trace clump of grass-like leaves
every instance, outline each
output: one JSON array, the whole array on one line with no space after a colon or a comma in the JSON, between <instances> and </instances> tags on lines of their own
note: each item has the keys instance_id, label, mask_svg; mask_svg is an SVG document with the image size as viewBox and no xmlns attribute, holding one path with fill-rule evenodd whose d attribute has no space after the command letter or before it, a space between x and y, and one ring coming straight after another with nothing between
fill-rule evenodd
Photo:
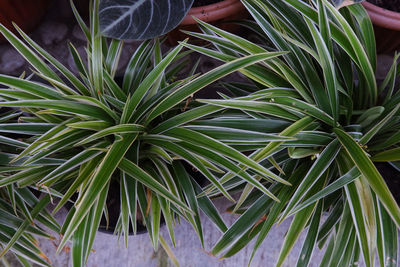
<instances>
[{"instance_id":1,"label":"clump of grass-like leaves","mask_svg":"<svg viewBox=\"0 0 400 267\"><path fill-rule=\"evenodd\" d=\"M251 121L246 129L281 136L292 137L297 140L233 144L239 148L251 152L250 158L258 162L265 160L273 161L281 177L289 181L292 186L266 182L267 187L281 202L275 202L244 181L233 183L232 189L242 184L243 192L236 206L231 209L243 214L217 242L211 252L226 257L232 256L252 240L256 240L252 257L273 226L292 216L293 220L287 233L276 266L281 266L302 232L308 230L298 261L297 266L308 266L313 250L327 246L320 266L352 266L362 259L367 266L373 266L376 254L382 266L398 266L398 237L397 230L400 226L400 210L374 162L387 162L399 172L400 150L400 92L395 89L395 80L399 73L397 55L389 72L382 85L378 87L375 76L376 58L374 35L371 23L363 7L358 4L337 9L325 0L312 1L290 0L242 0L255 20L242 23L253 31L259 42L252 42L221 30L200 21L203 32L190 34L211 42L216 49L184 44L197 51L226 62L251 55L270 51L287 53L282 57L243 68L242 73L252 80L253 84L225 84L238 97L221 100L203 100L199 102L239 111ZM288 126L279 132L272 127L258 127L262 121ZM287 155L278 162L275 158L278 153ZM228 175L223 180L229 182L234 175ZM232 186L225 184L228 190Z\"/></svg>"},{"instance_id":2,"label":"clump of grass-like leaves","mask_svg":"<svg viewBox=\"0 0 400 267\"><path fill-rule=\"evenodd\" d=\"M19 163L0 180L1 190L16 183L22 187L35 186L49 192L50 196L59 199L54 213L69 201L74 203L61 230L60 250L72 239L73 266L83 266L88 257L103 214L108 215L106 201L111 183L117 183L120 188L120 196L111 196L120 199L120 212L115 232L124 234L126 244L130 226L135 233L139 213L156 250L159 243L166 244L159 232L161 217L165 220L172 244L175 244L173 225L179 217L191 223L203 243L203 232L199 215L201 210L214 222L221 231L226 231L226 226L208 197L203 194L201 188L182 165L183 160L199 171L221 194L233 200L218 178L219 173L234 173L270 197L276 198L252 175L256 175L282 183L288 183L252 159L245 156L237 150L210 135L224 136L225 140L236 141L246 138L250 139L255 136L266 141L286 141L289 137L243 131L217 123L210 127L201 127L193 123L200 118L214 119L220 117L222 108L212 105L195 103L189 100L193 94L214 81L237 70L261 61L270 60L284 54L280 52L257 53L222 65L201 76L191 74L183 80L174 81L173 77L180 67L172 64L188 53L182 51L184 42L164 55L161 51L159 40L149 40L142 43L131 57L120 85L115 78L123 41L105 39L99 31L98 10L98 1L94 1L89 27L86 26L75 10L76 17L88 40L86 65L71 43L70 50L80 75L74 74L38 45L17 27L20 38L0 25L0 31L4 36L32 66L34 73L29 79L0 75L0 83L7 89L0 89L0 106L18 108L24 111L18 122L9 125L10 133L26 132L32 135L23 147L11 157L11 164ZM253 169L252 173L241 170L240 165ZM33 81L33 77L40 78L43 82Z\"/></svg>"},{"instance_id":3,"label":"clump of grass-like leaves","mask_svg":"<svg viewBox=\"0 0 400 267\"><path fill-rule=\"evenodd\" d=\"M6 265L7 263L3 256L8 252L13 253L18 261L25 266L32 266L29 264L34 263L40 266L49 266L50 261L42 251L36 238L38 236L46 238L55 239L48 232L46 228L56 233L60 231L60 226L54 219L46 209L51 200L49 194L39 200L34 192L41 193L33 187L24 186L30 181L24 175L20 175L19 178L0 188L0 258L4 259ZM4 179L14 171L19 169L23 173L29 172L33 173L30 166L21 166L19 162L10 163L18 152L27 147L28 143L18 140L15 134L21 138L27 138L32 135L33 128L27 129L16 126L16 120L22 113L15 110L2 108L0 119L0 180ZM60 163L54 160L41 160L36 163L45 166Z\"/></svg>"}]
</instances>

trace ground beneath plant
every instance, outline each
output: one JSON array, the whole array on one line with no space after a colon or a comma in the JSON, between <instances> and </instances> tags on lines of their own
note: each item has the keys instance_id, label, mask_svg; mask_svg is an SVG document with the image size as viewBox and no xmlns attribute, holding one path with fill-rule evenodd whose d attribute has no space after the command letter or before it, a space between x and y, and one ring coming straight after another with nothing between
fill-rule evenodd
<instances>
[{"instance_id":1,"label":"ground beneath plant","mask_svg":"<svg viewBox=\"0 0 400 267\"><path fill-rule=\"evenodd\" d=\"M400 12L400 0L366 0L369 2L385 9L391 10L393 11Z\"/></svg>"},{"instance_id":2,"label":"ground beneath plant","mask_svg":"<svg viewBox=\"0 0 400 267\"><path fill-rule=\"evenodd\" d=\"M219 2L221 2L221 0L195 0L192 7L196 7L208 5Z\"/></svg>"},{"instance_id":3,"label":"ground beneath plant","mask_svg":"<svg viewBox=\"0 0 400 267\"><path fill-rule=\"evenodd\" d=\"M390 164L386 163L377 163L375 164L381 174L385 180L393 196L396 200L399 205L400 205L400 183L399 174Z\"/></svg>"},{"instance_id":4,"label":"ground beneath plant","mask_svg":"<svg viewBox=\"0 0 400 267\"><path fill-rule=\"evenodd\" d=\"M104 214L101 220L99 229L104 232L113 233L115 229L118 222L119 217L121 208L120 193L120 185L118 181L112 180L109 187L109 191L106 202L108 213L109 220L108 223ZM138 206L136 215L137 221L137 233L143 233L147 232L146 228L142 225L142 215ZM132 225L131 224L129 231L131 235L133 232Z\"/></svg>"}]
</instances>

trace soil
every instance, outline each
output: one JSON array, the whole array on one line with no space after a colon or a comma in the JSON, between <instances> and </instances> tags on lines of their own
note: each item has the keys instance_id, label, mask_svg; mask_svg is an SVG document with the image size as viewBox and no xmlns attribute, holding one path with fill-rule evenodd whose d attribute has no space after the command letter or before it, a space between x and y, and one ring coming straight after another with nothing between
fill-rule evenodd
<instances>
[{"instance_id":1,"label":"soil","mask_svg":"<svg viewBox=\"0 0 400 267\"><path fill-rule=\"evenodd\" d=\"M195 0L192 6L193 7L197 7L204 6L212 4L223 1L221 0Z\"/></svg>"},{"instance_id":2,"label":"soil","mask_svg":"<svg viewBox=\"0 0 400 267\"><path fill-rule=\"evenodd\" d=\"M393 196L396 200L399 205L400 205L400 185L399 172L393 167L390 164L386 163L375 163L376 166L382 176L385 180Z\"/></svg>"},{"instance_id":3,"label":"soil","mask_svg":"<svg viewBox=\"0 0 400 267\"><path fill-rule=\"evenodd\" d=\"M103 214L98 231L109 233L114 233L115 227L117 224L120 213L120 204L121 206L120 197L120 184L116 181L111 181L107 197L106 203L108 212L109 222L108 228L106 218ZM141 213L138 206L137 208L138 211L136 215L138 219L137 220L137 232L138 234L147 232L147 228L141 223ZM132 224L130 224L129 234L133 234Z\"/></svg>"},{"instance_id":4,"label":"soil","mask_svg":"<svg viewBox=\"0 0 400 267\"><path fill-rule=\"evenodd\" d=\"M397 12L400 12L400 0L366 0L369 2L373 4L383 8L386 9Z\"/></svg>"},{"instance_id":5,"label":"soil","mask_svg":"<svg viewBox=\"0 0 400 267\"><path fill-rule=\"evenodd\" d=\"M112 179L109 189L106 202L107 207L109 215L109 223L108 228L105 216L102 217L98 231L113 234L118 221L120 213L120 186L118 182ZM182 160L182 162L186 170L196 181L200 186L204 186L207 182L207 180L201 173L194 169L188 164ZM137 233L139 234L147 232L147 228L141 223L142 219L142 215L140 211L139 207L137 207ZM163 216L161 216L160 224L164 226L165 222ZM130 225L129 234L133 234L132 225Z\"/></svg>"},{"instance_id":6,"label":"soil","mask_svg":"<svg viewBox=\"0 0 400 267\"><path fill-rule=\"evenodd\" d=\"M119 218L120 212L120 186L118 182L112 179L109 189L106 201L106 204L108 212L109 221L107 227L107 221L105 215L102 216L98 231L106 233L113 234ZM138 206L137 219L137 226L136 233L138 234L147 233L147 228L141 223L142 217ZM66 202L65 206L68 211L72 208L73 204L70 202ZM132 225L130 224L129 230L129 234L132 235L133 233ZM76 194L71 198L74 202L77 198L78 194Z\"/></svg>"},{"instance_id":7,"label":"soil","mask_svg":"<svg viewBox=\"0 0 400 267\"><path fill-rule=\"evenodd\" d=\"M105 215L102 216L98 231L110 234L113 234L119 218L121 205L120 198L120 185L118 181L112 179L109 188L107 196L106 203L107 208L109 221L107 227L107 221ZM198 171L193 168L183 160L182 162L186 170L194 179L199 185L203 187L208 182L206 178ZM136 234L142 234L147 232L146 226L142 224L142 215L139 207L137 207L137 221ZM72 204L68 201L65 205L68 211L72 208ZM132 235L133 233L132 225L130 223L129 230L129 235ZM161 217L160 225L164 225L165 221L162 215ZM74 202L78 196L76 193L72 198ZM37 191L32 193L39 196L41 192ZM122 78L116 77L117 83Z\"/></svg>"},{"instance_id":8,"label":"soil","mask_svg":"<svg viewBox=\"0 0 400 267\"><path fill-rule=\"evenodd\" d=\"M99 228L99 231L113 234L120 214L120 184L116 181L112 181L110 185L109 190L107 197L106 203L109 215L109 225L107 229L106 224L106 219L104 214L101 220ZM188 164L182 160L182 162L186 170L195 180L200 186L204 186L207 182L207 180L201 173L194 169ZM142 216L141 212L137 206L138 213L137 211L137 232L138 234L147 232L147 228L141 224ZM163 216L161 216L161 220L160 222L163 226L165 223ZM129 234L133 234L133 230L130 224Z\"/></svg>"}]
</instances>

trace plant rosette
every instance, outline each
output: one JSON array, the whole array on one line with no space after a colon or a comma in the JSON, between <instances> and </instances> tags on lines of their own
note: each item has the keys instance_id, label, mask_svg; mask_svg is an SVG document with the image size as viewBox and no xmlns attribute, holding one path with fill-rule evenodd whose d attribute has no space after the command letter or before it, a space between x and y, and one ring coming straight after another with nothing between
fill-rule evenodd
<instances>
[{"instance_id":1,"label":"plant rosette","mask_svg":"<svg viewBox=\"0 0 400 267\"><path fill-rule=\"evenodd\" d=\"M363 4L364 7L367 11L374 25L375 36L377 45L377 51L380 53L392 53L400 50L400 13L394 11L388 10L373 4L365 1Z\"/></svg>"},{"instance_id":2,"label":"plant rosette","mask_svg":"<svg viewBox=\"0 0 400 267\"><path fill-rule=\"evenodd\" d=\"M39 199L40 192L35 187L27 187L21 186L24 182L22 179L0 188L0 257L5 265L9 264L4 256L7 252L15 256L15 260L28 267L32 262L38 266L50 266L50 261L41 249L37 237L46 238L50 241L55 239L52 234L60 232L60 226L57 222L45 208L50 205L51 200L49 195ZM29 144L21 140L22 137L28 137L32 135L26 131L19 131L17 135L21 138L15 138L15 133L10 133L7 128L7 125L11 125L16 123L21 112L13 109L1 108L1 112L0 119L1 123L0 130L0 175L1 179L8 176L15 168L28 169L28 168L17 167L18 163L11 163L12 156ZM40 162L44 164L51 164L51 160L46 163Z\"/></svg>"},{"instance_id":3,"label":"plant rosette","mask_svg":"<svg viewBox=\"0 0 400 267\"><path fill-rule=\"evenodd\" d=\"M111 179L105 204L105 208L108 212L102 215L99 225L98 230L100 232L113 235L113 234L117 233L117 228L118 222L121 212L121 196L119 180L117 175L114 175ZM128 235L133 235L144 234L148 232L139 207L138 205L136 208L136 226L134 230L131 223L129 226L128 231ZM74 206L74 202L79 197L79 193L75 193L71 198L72 201L66 203L64 206L69 212ZM160 227L165 226L165 221L161 216L160 223Z\"/></svg>"},{"instance_id":4,"label":"plant rosette","mask_svg":"<svg viewBox=\"0 0 400 267\"><path fill-rule=\"evenodd\" d=\"M114 79L123 43L117 39L109 40L99 33L99 1L95 0L93 6L89 28L72 5L74 14L88 41L87 50L87 64L85 64L73 44L68 45L79 74L75 75L36 43L16 26L20 38L1 25L0 31L4 36L32 66L34 76L40 77L45 83L33 81L32 77L0 75L0 83L7 88L0 89L1 107L15 107L23 111L16 122L0 126L8 130L9 134L28 133L32 136L23 140L27 146L10 155L12 166L6 176L0 180L0 189L17 182L21 187L36 186L48 192L47 196L59 199L53 214L70 201L74 203L60 231L62 238L58 248L59 252L70 240L73 266L84 266L89 256L102 216L110 213L106 204L111 182L116 182L120 188L120 211L115 229L118 234L123 234L126 246L130 227L135 233L139 211L155 249L161 244L167 251L171 251L159 230L161 217L165 220L171 242L175 245L173 225L178 218L188 221L193 227L203 245L203 233L200 217L200 209L223 233L227 228L217 210L202 189L185 169L183 160L201 173L218 192L233 201L218 178L225 173L236 173L239 178L249 182L265 194L276 199L253 175L283 183L288 183L260 164L249 158L223 140L219 140L222 136L231 142L255 138L273 141L283 141L291 138L240 130L220 122L211 127L195 125L197 119L215 120L221 116L221 108L192 101L192 95L208 85L233 72L259 62L271 61L285 53L269 52L251 55L220 66L202 75L195 75L195 65L192 73L182 80L175 80L175 74L183 68L183 64L173 64L184 59L189 52L183 50L183 43L163 55L159 39L143 41L131 57L126 69L121 87ZM238 166L249 166L251 171L243 170ZM77 199L71 199L75 193L79 193Z\"/></svg>"},{"instance_id":5,"label":"plant rosette","mask_svg":"<svg viewBox=\"0 0 400 267\"><path fill-rule=\"evenodd\" d=\"M280 142L246 141L229 143L236 148L247 152L252 160L272 164L274 172L289 182L291 186L260 179L268 190L277 197L279 201L262 194L251 185L243 181L237 181L231 173L223 177L225 188L242 192L238 202L228 209L241 215L213 246L211 253L222 258L233 256L253 240L255 244L250 259L252 259L272 227L293 216L275 266L282 266L302 232L307 233L296 266L309 266L312 252L318 249L326 248L320 266L351 266L363 261L366 266L373 266L377 256L381 266L398 266L398 237L397 232L400 227L400 208L374 163L386 162L394 166L395 175L385 179L397 179L400 159L400 91L396 89L395 81L398 74L399 55L395 55L392 65L383 83L378 87L375 79L376 53L373 26L361 4L349 5L349 1L335 1L341 9L325 0L312 1L292 0L242 0L244 4L256 22L252 27L260 43L255 43L200 21L205 34L189 33L194 36L210 42L213 48L188 44L184 46L224 62L229 62L257 53L280 50L286 54L271 61L255 64L240 71L250 79L251 83L230 83L225 85L235 97L224 96L222 100L198 100L199 102L239 112L248 122L240 128L267 134L276 134L296 139ZM211 185L204 191L213 192L215 186Z\"/></svg>"},{"instance_id":6,"label":"plant rosette","mask_svg":"<svg viewBox=\"0 0 400 267\"><path fill-rule=\"evenodd\" d=\"M107 217L103 214L98 230L98 231L109 234L114 234L118 228L118 220L120 216L121 210L120 186L117 179L112 179L109 188L109 192L107 196L106 204L108 212L108 216ZM181 161L186 171L192 180L195 185L203 186L207 183L207 179L199 172L194 170L193 167L184 161ZM144 234L148 232L148 230L143 219L140 209L139 205L136 210L136 227L135 232L131 224L129 227L128 233L131 235ZM165 220L162 214L160 220L160 227L165 225Z\"/></svg>"}]
</instances>

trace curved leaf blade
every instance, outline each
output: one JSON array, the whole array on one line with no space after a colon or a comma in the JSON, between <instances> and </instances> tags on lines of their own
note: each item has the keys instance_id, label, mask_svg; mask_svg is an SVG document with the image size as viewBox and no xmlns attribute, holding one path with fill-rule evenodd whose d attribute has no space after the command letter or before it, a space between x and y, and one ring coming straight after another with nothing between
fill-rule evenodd
<instances>
[{"instance_id":1,"label":"curved leaf blade","mask_svg":"<svg viewBox=\"0 0 400 267\"><path fill-rule=\"evenodd\" d=\"M363 176L365 177L373 191L374 191L381 202L384 205L390 216L400 229L400 210L393 196L387 186L384 180L366 153L354 139L349 135L343 131L339 129L334 129L334 131L338 137L339 140Z\"/></svg>"}]
</instances>

